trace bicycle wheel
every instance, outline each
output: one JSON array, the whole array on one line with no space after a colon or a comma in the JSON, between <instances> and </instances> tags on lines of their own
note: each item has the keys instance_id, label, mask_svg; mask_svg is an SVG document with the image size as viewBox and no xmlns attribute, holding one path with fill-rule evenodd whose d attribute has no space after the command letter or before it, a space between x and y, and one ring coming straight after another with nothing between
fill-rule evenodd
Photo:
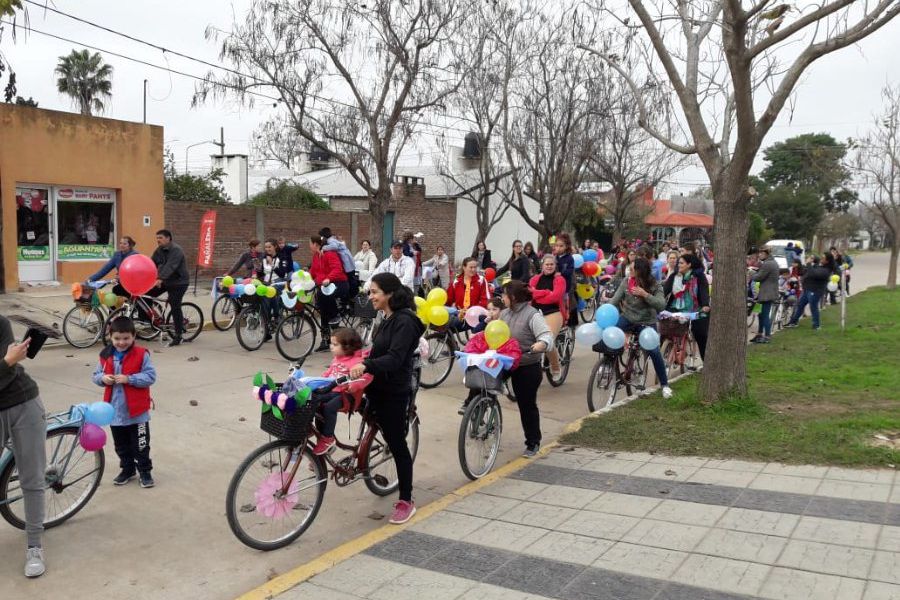
<instances>
[{"instance_id":1,"label":"bicycle wheel","mask_svg":"<svg viewBox=\"0 0 900 600\"><path fill-rule=\"evenodd\" d=\"M376 430L369 443L365 454L366 476L364 480L367 487L371 492L379 496L386 496L391 494L399 488L399 482L396 465L394 458L386 442L380 429L375 426ZM413 462L417 455L419 440L419 419L417 415L413 415L408 425L406 440Z\"/></svg>"},{"instance_id":2,"label":"bicycle wheel","mask_svg":"<svg viewBox=\"0 0 900 600\"><path fill-rule=\"evenodd\" d=\"M568 374L571 362L572 355L574 348L574 341L569 333L569 327L564 327L562 331L556 336L555 345L559 356L560 368L560 376L554 377L551 370L549 360L545 360L545 376L552 387L559 387L564 384Z\"/></svg>"},{"instance_id":3,"label":"bicycle wheel","mask_svg":"<svg viewBox=\"0 0 900 600\"><path fill-rule=\"evenodd\" d=\"M182 340L188 342L193 341L199 335L203 328L204 321L202 311L198 305L189 302L182 303L183 325ZM174 333L174 320L170 311L166 318L165 326L168 331Z\"/></svg>"},{"instance_id":4,"label":"bicycle wheel","mask_svg":"<svg viewBox=\"0 0 900 600\"><path fill-rule=\"evenodd\" d=\"M327 482L327 469L322 458L314 455L308 446L300 447L295 443L284 440L274 440L252 451L237 468L229 485L226 496L226 515L229 526L236 537L247 546L259 550L268 551L283 547L294 541L312 524L322 504Z\"/></svg>"},{"instance_id":5,"label":"bicycle wheel","mask_svg":"<svg viewBox=\"0 0 900 600\"><path fill-rule=\"evenodd\" d=\"M588 379L587 396L587 405L591 413L611 405L615 402L618 387L613 361L617 359L601 355L599 359L595 364Z\"/></svg>"},{"instance_id":6,"label":"bicycle wheel","mask_svg":"<svg viewBox=\"0 0 900 600\"><path fill-rule=\"evenodd\" d=\"M143 341L152 341L161 334L161 330L155 326L150 322L145 314L142 314L140 308L135 304L129 304L113 311L108 317L105 324L103 338L105 342L109 342L109 326L110 322L119 316L125 316L131 319L135 325L136 337Z\"/></svg>"},{"instance_id":7,"label":"bicycle wheel","mask_svg":"<svg viewBox=\"0 0 900 600\"><path fill-rule=\"evenodd\" d=\"M461 468L466 477L473 480L479 479L491 471L499 454L502 430L502 411L496 398L484 393L470 402L463 415L458 434L458 457Z\"/></svg>"},{"instance_id":8,"label":"bicycle wheel","mask_svg":"<svg viewBox=\"0 0 900 600\"><path fill-rule=\"evenodd\" d=\"M684 366L686 370L694 372L699 370L701 367L703 362L699 352L699 348L693 336L688 336L685 342L685 347Z\"/></svg>"},{"instance_id":9,"label":"bicycle wheel","mask_svg":"<svg viewBox=\"0 0 900 600\"><path fill-rule=\"evenodd\" d=\"M685 369L684 358L679 356L679 350L678 345L675 340L667 338L663 342L661 349L666 367L667 371L667 378L671 379L684 373Z\"/></svg>"},{"instance_id":10,"label":"bicycle wheel","mask_svg":"<svg viewBox=\"0 0 900 600\"><path fill-rule=\"evenodd\" d=\"M429 354L427 358L422 360L422 370L420 384L423 388L430 389L438 386L449 376L456 358L455 354L456 346L452 333L445 332L433 332L425 336L429 347Z\"/></svg>"},{"instance_id":11,"label":"bicycle wheel","mask_svg":"<svg viewBox=\"0 0 900 600\"><path fill-rule=\"evenodd\" d=\"M311 354L316 345L317 328L312 319L307 314L294 312L282 318L276 327L275 337L276 347L281 356L290 361L294 362L301 361Z\"/></svg>"},{"instance_id":12,"label":"bicycle wheel","mask_svg":"<svg viewBox=\"0 0 900 600\"><path fill-rule=\"evenodd\" d=\"M647 383L649 372L652 367L650 361L649 355L645 352L641 350L638 350L639 354L634 363L631 380L634 387L639 390L642 391L647 389Z\"/></svg>"},{"instance_id":13,"label":"bicycle wheel","mask_svg":"<svg viewBox=\"0 0 900 600\"><path fill-rule=\"evenodd\" d=\"M259 305L252 305L243 308L239 314L237 320L236 335L239 343L246 351L254 351L259 349L263 345L267 331L267 325L261 311Z\"/></svg>"},{"instance_id":14,"label":"bicycle wheel","mask_svg":"<svg viewBox=\"0 0 900 600\"><path fill-rule=\"evenodd\" d=\"M597 305L597 299L596 295L585 301L586 304L584 309L579 312L581 318L584 323L588 323L593 321L596 313Z\"/></svg>"},{"instance_id":15,"label":"bicycle wheel","mask_svg":"<svg viewBox=\"0 0 900 600\"><path fill-rule=\"evenodd\" d=\"M102 478L105 465L105 456L102 449L95 452L87 452L79 444L79 427L69 426L48 431L46 439L46 449L47 465L45 473L45 528L55 527L73 516L85 506L96 491ZM8 463L0 477L0 515L13 526L21 529L25 529L25 510L18 473L13 459Z\"/></svg>"},{"instance_id":16,"label":"bicycle wheel","mask_svg":"<svg viewBox=\"0 0 900 600\"><path fill-rule=\"evenodd\" d=\"M213 326L220 331L228 331L234 326L240 307L233 299L224 295L217 298L211 309L211 318Z\"/></svg>"},{"instance_id":17,"label":"bicycle wheel","mask_svg":"<svg viewBox=\"0 0 900 600\"><path fill-rule=\"evenodd\" d=\"M105 320L103 311L98 307L91 307L87 305L76 305L64 316L62 327L64 337L69 344L77 348L88 348L102 338Z\"/></svg>"}]
</instances>

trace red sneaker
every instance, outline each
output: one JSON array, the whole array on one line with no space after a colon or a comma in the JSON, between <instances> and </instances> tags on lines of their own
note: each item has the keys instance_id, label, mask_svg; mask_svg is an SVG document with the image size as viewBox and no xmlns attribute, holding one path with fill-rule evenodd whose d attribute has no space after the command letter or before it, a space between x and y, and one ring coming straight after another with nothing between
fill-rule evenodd
<instances>
[{"instance_id":1,"label":"red sneaker","mask_svg":"<svg viewBox=\"0 0 900 600\"><path fill-rule=\"evenodd\" d=\"M313 450L314 455L322 455L326 454L330 451L335 447L336 442L334 437L324 436L320 436Z\"/></svg>"},{"instance_id":2,"label":"red sneaker","mask_svg":"<svg viewBox=\"0 0 900 600\"><path fill-rule=\"evenodd\" d=\"M400 500L394 506L394 511L389 521L392 524L403 524L410 520L417 511L413 502Z\"/></svg>"}]
</instances>

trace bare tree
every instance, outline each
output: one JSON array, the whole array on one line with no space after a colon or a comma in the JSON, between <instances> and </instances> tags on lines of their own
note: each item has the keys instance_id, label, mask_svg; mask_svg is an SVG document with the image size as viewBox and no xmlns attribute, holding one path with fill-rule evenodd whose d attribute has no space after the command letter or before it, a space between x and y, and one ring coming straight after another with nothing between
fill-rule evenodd
<instances>
[{"instance_id":1,"label":"bare tree","mask_svg":"<svg viewBox=\"0 0 900 600\"><path fill-rule=\"evenodd\" d=\"M299 155L309 147L309 142L303 138L291 124L289 118L285 118L284 113L271 118L258 127L253 133L250 142L250 149L254 160L265 161L274 161L284 168L291 168Z\"/></svg>"},{"instance_id":2,"label":"bare tree","mask_svg":"<svg viewBox=\"0 0 900 600\"><path fill-rule=\"evenodd\" d=\"M235 24L222 40L221 57L235 68L224 77L211 73L195 95L195 102L204 101L209 95L234 96L244 103L253 103L253 92L275 92L290 127L303 139L329 152L369 196L373 244L380 247L384 214L392 196L391 183L402 148L421 125L423 111L440 104L459 86L462 76L448 51L462 40L460 30L469 0L427 0L344 2L329 0L254 0L243 22ZM209 30L208 37L216 37L217 32Z\"/></svg>"},{"instance_id":3,"label":"bare tree","mask_svg":"<svg viewBox=\"0 0 900 600\"><path fill-rule=\"evenodd\" d=\"M647 72L671 89L686 135L678 135L673 126L668 131L652 126L643 90L632 75L616 63L612 45L583 46L606 60L627 82L638 101L641 123L653 137L677 152L697 155L709 178L715 200L716 282L713 292L708 352L701 385L702 400L713 403L733 394L747 394L746 364L744 243L748 232L749 172L761 144L808 67L822 57L856 43L885 25L900 13L900 3L895 0L826 0L798 9L768 0L723 0L687 1L627 0L628 11L621 0L589 0L607 19L616 19L623 38L640 38Z\"/></svg>"},{"instance_id":4,"label":"bare tree","mask_svg":"<svg viewBox=\"0 0 900 600\"><path fill-rule=\"evenodd\" d=\"M879 218L891 239L890 260L886 284L889 290L897 287L897 264L900 257L900 86L894 87L886 86L882 92L884 103L884 112L876 117L873 130L861 143L857 153L856 168L866 182L875 185L871 197L863 200L869 210Z\"/></svg>"}]
</instances>

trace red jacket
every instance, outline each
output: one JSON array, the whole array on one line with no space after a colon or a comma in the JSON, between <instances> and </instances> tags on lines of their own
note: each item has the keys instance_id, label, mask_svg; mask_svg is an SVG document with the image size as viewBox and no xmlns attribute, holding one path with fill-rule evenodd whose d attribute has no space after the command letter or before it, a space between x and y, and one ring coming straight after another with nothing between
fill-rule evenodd
<instances>
[{"instance_id":1,"label":"red jacket","mask_svg":"<svg viewBox=\"0 0 900 600\"><path fill-rule=\"evenodd\" d=\"M476 306L486 307L490 296L486 279L481 276L477 276L477 280L472 281L470 293L470 302L469 307ZM460 275L456 279L447 289L447 300L446 304L449 306L455 306L461 310L468 307L464 307L465 294L466 286L464 280L464 276Z\"/></svg>"},{"instance_id":2,"label":"red jacket","mask_svg":"<svg viewBox=\"0 0 900 600\"><path fill-rule=\"evenodd\" d=\"M536 287L542 274L534 275L529 282L529 286L532 292L532 305L547 305L558 304L560 311L565 319L567 318L568 308L566 290L566 282L564 277L557 272L553 279L553 290L537 289Z\"/></svg>"},{"instance_id":3,"label":"red jacket","mask_svg":"<svg viewBox=\"0 0 900 600\"><path fill-rule=\"evenodd\" d=\"M496 350L497 353L514 358L511 370L518 367L522 352L517 340L511 337L508 341ZM469 353L480 354L486 352L490 349L488 345L483 332L480 332L469 339L465 346L464 351Z\"/></svg>"},{"instance_id":4,"label":"red jacket","mask_svg":"<svg viewBox=\"0 0 900 600\"><path fill-rule=\"evenodd\" d=\"M130 417L141 415L150 410L151 404L150 388L138 388L124 383L123 388ZM144 357L147 352L146 349L135 345L124 356L122 362L122 375L130 375L141 372ZM104 374L115 375L113 353L105 357L101 354L101 362ZM106 386L104 392L104 402L111 402L113 386Z\"/></svg>"},{"instance_id":5,"label":"red jacket","mask_svg":"<svg viewBox=\"0 0 900 600\"><path fill-rule=\"evenodd\" d=\"M326 252L313 254L311 266L309 271L317 285L321 286L323 281L327 279L333 282L347 281L347 276L344 270L339 254L333 251L324 251Z\"/></svg>"}]
</instances>

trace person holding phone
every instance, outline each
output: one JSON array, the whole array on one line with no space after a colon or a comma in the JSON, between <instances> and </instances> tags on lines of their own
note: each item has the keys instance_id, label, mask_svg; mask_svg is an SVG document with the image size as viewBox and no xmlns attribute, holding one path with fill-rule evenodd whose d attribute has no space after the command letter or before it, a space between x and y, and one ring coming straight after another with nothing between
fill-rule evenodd
<instances>
[{"instance_id":1,"label":"person holding phone","mask_svg":"<svg viewBox=\"0 0 900 600\"><path fill-rule=\"evenodd\" d=\"M46 571L42 546L43 522L45 511L45 481L46 459L45 441L46 435L45 413L37 384L28 376L20 363L26 358L31 340L27 338L21 343L15 342L9 320L0 314L0 355L4 356L0 364L0 449L10 440L22 491L25 512L27 548L24 572L27 577L38 577Z\"/></svg>"}]
</instances>

